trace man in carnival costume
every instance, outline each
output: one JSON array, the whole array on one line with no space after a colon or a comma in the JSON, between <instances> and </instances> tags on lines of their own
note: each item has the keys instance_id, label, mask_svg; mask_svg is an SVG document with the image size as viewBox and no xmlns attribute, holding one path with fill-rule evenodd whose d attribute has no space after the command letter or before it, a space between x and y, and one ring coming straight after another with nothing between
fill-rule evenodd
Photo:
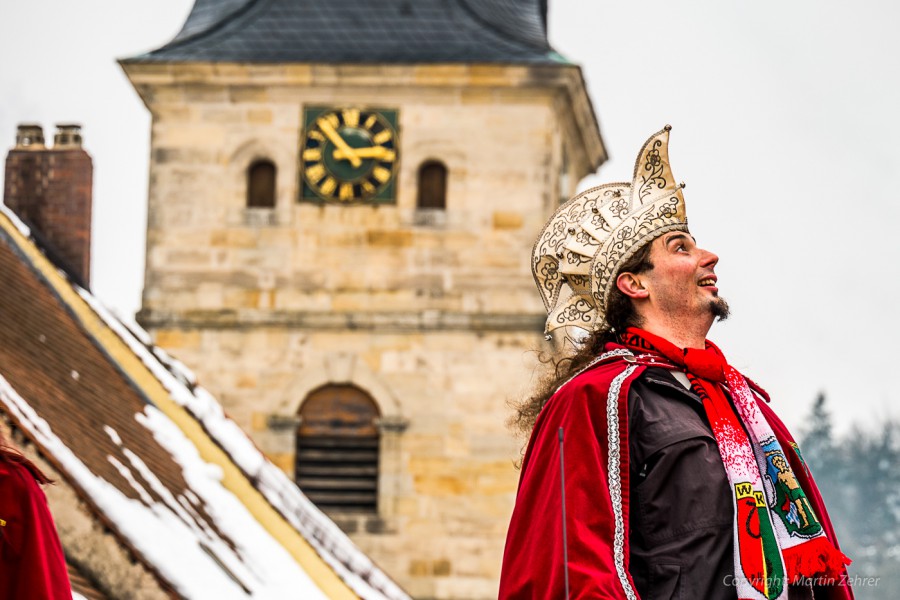
<instances>
[{"instance_id":1,"label":"man in carnival costume","mask_svg":"<svg viewBox=\"0 0 900 600\"><path fill-rule=\"evenodd\" d=\"M728 316L728 304L717 294L716 255L699 247L688 231L682 185L676 185L668 163L669 126L647 140L636 161L633 182L602 185L580 194L556 210L534 247L533 273L548 310L547 332L564 341L578 339L574 356L559 361L554 379L519 408L519 425L533 430L523 462L517 500L507 538L500 589L502 599L673 598L697 600L853 599L844 568L850 561L841 553L820 494L791 434L769 407L767 393L728 364L720 350L705 338L715 319Z\"/></svg>"}]
</instances>

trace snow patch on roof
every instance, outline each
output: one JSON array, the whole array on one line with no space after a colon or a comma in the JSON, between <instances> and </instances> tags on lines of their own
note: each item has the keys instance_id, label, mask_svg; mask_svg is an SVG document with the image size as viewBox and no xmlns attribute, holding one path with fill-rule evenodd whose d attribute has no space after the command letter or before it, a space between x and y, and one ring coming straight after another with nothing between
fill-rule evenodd
<instances>
[{"instance_id":1,"label":"snow patch on roof","mask_svg":"<svg viewBox=\"0 0 900 600\"><path fill-rule=\"evenodd\" d=\"M138 494L142 501L149 506L152 506L154 501L143 485L138 482L129 468L122 463L117 458L107 454L107 459L121 475L131 486Z\"/></svg>"},{"instance_id":2,"label":"snow patch on roof","mask_svg":"<svg viewBox=\"0 0 900 600\"><path fill-rule=\"evenodd\" d=\"M119 435L115 429L107 425L103 425L103 429L111 439L116 445L120 446L122 445L122 441Z\"/></svg>"}]
</instances>

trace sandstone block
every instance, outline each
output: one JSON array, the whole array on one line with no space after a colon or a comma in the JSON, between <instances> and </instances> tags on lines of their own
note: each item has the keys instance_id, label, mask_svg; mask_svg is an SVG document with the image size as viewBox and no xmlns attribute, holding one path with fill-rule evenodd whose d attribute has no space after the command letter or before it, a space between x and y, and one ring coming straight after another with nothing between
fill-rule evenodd
<instances>
[{"instance_id":1,"label":"sandstone block","mask_svg":"<svg viewBox=\"0 0 900 600\"><path fill-rule=\"evenodd\" d=\"M367 232L367 241L369 245L379 247L408 247L412 245L413 239L413 234L409 231L395 231L376 230Z\"/></svg>"},{"instance_id":2,"label":"sandstone block","mask_svg":"<svg viewBox=\"0 0 900 600\"><path fill-rule=\"evenodd\" d=\"M425 560L417 560L419 559L410 561L409 566L409 575L416 577L427 576L432 574L432 570L429 561Z\"/></svg>"},{"instance_id":3,"label":"sandstone block","mask_svg":"<svg viewBox=\"0 0 900 600\"><path fill-rule=\"evenodd\" d=\"M195 330L162 329L154 331L154 343L160 347L177 350L180 355L191 348L196 348L200 342L200 333Z\"/></svg>"},{"instance_id":4,"label":"sandstone block","mask_svg":"<svg viewBox=\"0 0 900 600\"><path fill-rule=\"evenodd\" d=\"M267 109L251 109L247 111L247 122L254 124L269 124L273 122L273 114L271 110Z\"/></svg>"},{"instance_id":5,"label":"sandstone block","mask_svg":"<svg viewBox=\"0 0 900 600\"><path fill-rule=\"evenodd\" d=\"M521 213L506 211L495 211L493 214L493 227L496 229L513 230L520 229L523 224L523 218Z\"/></svg>"},{"instance_id":6,"label":"sandstone block","mask_svg":"<svg viewBox=\"0 0 900 600\"><path fill-rule=\"evenodd\" d=\"M266 431L268 428L267 418L268 420L268 414L262 412L254 411L251 416L251 427L253 431Z\"/></svg>"},{"instance_id":7,"label":"sandstone block","mask_svg":"<svg viewBox=\"0 0 900 600\"><path fill-rule=\"evenodd\" d=\"M452 565L450 561L445 559L441 559L433 562L432 569L433 574L438 577L446 577L451 575L451 569Z\"/></svg>"},{"instance_id":8,"label":"sandstone block","mask_svg":"<svg viewBox=\"0 0 900 600\"><path fill-rule=\"evenodd\" d=\"M230 101L236 104L251 103L265 103L269 101L269 97L268 88L264 86L249 86L235 85L228 88Z\"/></svg>"},{"instance_id":9,"label":"sandstone block","mask_svg":"<svg viewBox=\"0 0 900 600\"><path fill-rule=\"evenodd\" d=\"M293 477L295 455L292 453L275 453L267 455L270 461L284 472Z\"/></svg>"}]
</instances>

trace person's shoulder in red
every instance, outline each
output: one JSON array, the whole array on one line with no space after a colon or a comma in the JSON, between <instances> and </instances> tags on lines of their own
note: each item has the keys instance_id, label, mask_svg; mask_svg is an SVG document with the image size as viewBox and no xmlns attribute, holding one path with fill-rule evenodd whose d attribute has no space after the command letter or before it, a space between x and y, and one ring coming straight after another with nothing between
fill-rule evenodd
<instances>
[{"instance_id":1,"label":"person's shoulder in red","mask_svg":"<svg viewBox=\"0 0 900 600\"><path fill-rule=\"evenodd\" d=\"M610 390L619 376L623 375L630 363L615 358L597 365L590 367L579 373L560 386L549 400L541 416L545 418L560 412L580 414L601 410L605 413ZM621 386L623 382L619 381L617 385Z\"/></svg>"},{"instance_id":2,"label":"person's shoulder in red","mask_svg":"<svg viewBox=\"0 0 900 600\"><path fill-rule=\"evenodd\" d=\"M43 491L30 470L23 464L0 457L0 600L18 600L24 598L43 600L72 599L72 594L62 547Z\"/></svg>"}]
</instances>

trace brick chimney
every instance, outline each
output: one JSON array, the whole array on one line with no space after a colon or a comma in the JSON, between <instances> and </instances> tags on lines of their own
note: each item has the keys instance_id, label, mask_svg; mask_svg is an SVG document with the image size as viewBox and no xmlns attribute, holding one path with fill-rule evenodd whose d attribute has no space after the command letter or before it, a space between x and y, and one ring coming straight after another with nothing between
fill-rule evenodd
<instances>
[{"instance_id":1,"label":"brick chimney","mask_svg":"<svg viewBox=\"0 0 900 600\"><path fill-rule=\"evenodd\" d=\"M45 147L42 126L31 124L20 124L17 131L15 147L9 151L6 162L4 193L4 203L31 227L35 236L44 246L50 258L63 268L80 284L87 287L90 280L90 257L92 190L92 158L83 150L80 126L75 124L58 124L53 148Z\"/></svg>"}]
</instances>

